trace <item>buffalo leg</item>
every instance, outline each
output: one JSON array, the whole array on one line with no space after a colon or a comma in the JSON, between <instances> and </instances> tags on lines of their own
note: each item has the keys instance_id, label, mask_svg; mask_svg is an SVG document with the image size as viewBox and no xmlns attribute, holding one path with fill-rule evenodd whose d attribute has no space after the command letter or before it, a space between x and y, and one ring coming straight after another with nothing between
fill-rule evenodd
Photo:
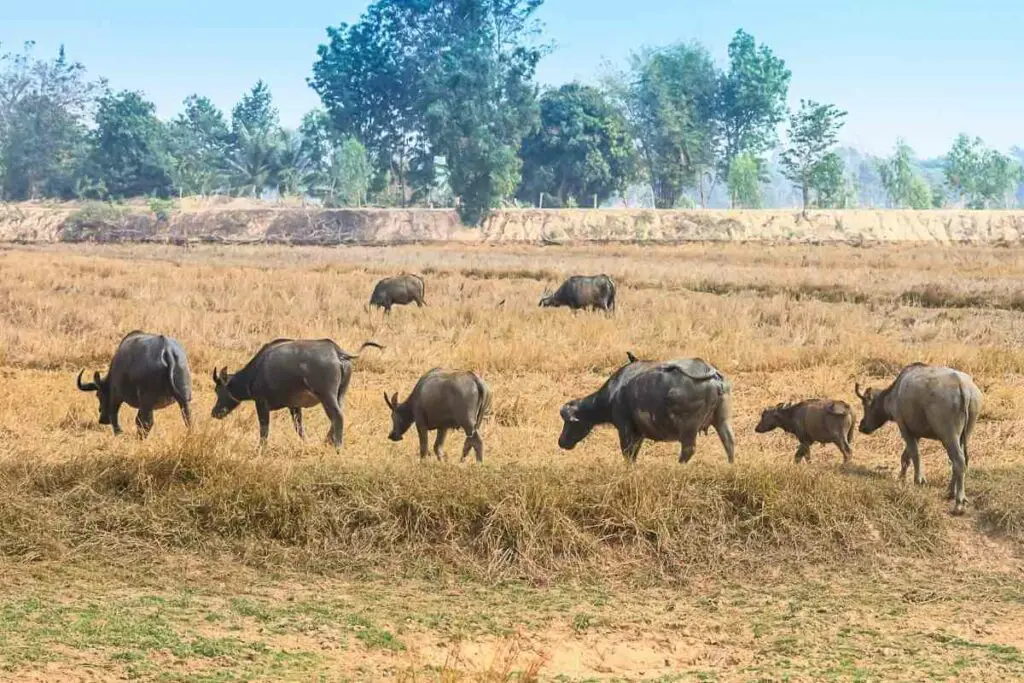
<instances>
[{"instance_id":1,"label":"buffalo leg","mask_svg":"<svg viewBox=\"0 0 1024 683\"><path fill-rule=\"evenodd\" d=\"M115 436L120 435L123 431L119 422L119 414L122 403L120 402L113 402L110 407L110 423Z\"/></svg>"},{"instance_id":2,"label":"buffalo leg","mask_svg":"<svg viewBox=\"0 0 1024 683\"><path fill-rule=\"evenodd\" d=\"M727 457L727 461L730 465L734 462L735 448L735 442L733 433L730 424L724 420L714 425L715 430L718 435Z\"/></svg>"},{"instance_id":3,"label":"buffalo leg","mask_svg":"<svg viewBox=\"0 0 1024 683\"><path fill-rule=\"evenodd\" d=\"M328 442L337 449L341 449L344 429L344 416L340 405L335 395L330 393L322 402L324 411L331 423L327 438Z\"/></svg>"},{"instance_id":4,"label":"buffalo leg","mask_svg":"<svg viewBox=\"0 0 1024 683\"><path fill-rule=\"evenodd\" d=\"M137 436L141 439L147 438L154 424L153 409L146 407L141 407L136 416Z\"/></svg>"},{"instance_id":5,"label":"buffalo leg","mask_svg":"<svg viewBox=\"0 0 1024 683\"><path fill-rule=\"evenodd\" d=\"M618 429L621 451L626 460L632 463L636 462L640 448L643 442L643 437L639 436L630 426L620 426Z\"/></svg>"},{"instance_id":6,"label":"buffalo leg","mask_svg":"<svg viewBox=\"0 0 1024 683\"><path fill-rule=\"evenodd\" d=\"M297 434L301 440L305 440L305 435L302 412L302 408L289 408L290 413L294 428Z\"/></svg>"},{"instance_id":7,"label":"buffalo leg","mask_svg":"<svg viewBox=\"0 0 1024 683\"><path fill-rule=\"evenodd\" d=\"M846 464L851 460L853 453L852 448L847 439L845 434L841 434L839 440L837 441L837 445L843 456L843 463Z\"/></svg>"},{"instance_id":8,"label":"buffalo leg","mask_svg":"<svg viewBox=\"0 0 1024 683\"><path fill-rule=\"evenodd\" d=\"M192 419L189 401L180 400L179 398L178 404L183 421L187 429L191 429L192 425Z\"/></svg>"},{"instance_id":9,"label":"buffalo leg","mask_svg":"<svg viewBox=\"0 0 1024 683\"><path fill-rule=\"evenodd\" d=\"M445 455L443 449L444 443L447 435L448 429L441 426L437 431L437 436L436 436L433 448L434 453L438 461L441 461L445 459Z\"/></svg>"},{"instance_id":10,"label":"buffalo leg","mask_svg":"<svg viewBox=\"0 0 1024 683\"><path fill-rule=\"evenodd\" d=\"M918 439L906 432L902 432L906 445L906 450L903 457L908 457L914 468L914 478L915 484L920 485L926 484L926 480L921 471L921 460L918 445ZM906 468L906 460L904 460L903 468Z\"/></svg>"},{"instance_id":11,"label":"buffalo leg","mask_svg":"<svg viewBox=\"0 0 1024 683\"><path fill-rule=\"evenodd\" d=\"M478 431L474 430L470 432L467 430L467 436L464 444L462 456L460 461L464 461L471 449L474 451L476 462L483 462L483 452L484 448L482 439Z\"/></svg>"},{"instance_id":12,"label":"buffalo leg","mask_svg":"<svg viewBox=\"0 0 1024 683\"><path fill-rule=\"evenodd\" d=\"M256 401L256 411L259 424L260 442L261 448L265 445L268 439L270 422L270 411L268 406L264 403L260 401Z\"/></svg>"},{"instance_id":13,"label":"buffalo leg","mask_svg":"<svg viewBox=\"0 0 1024 683\"><path fill-rule=\"evenodd\" d=\"M799 464L804 458L810 463L810 444L805 443L801 442L795 454L795 463Z\"/></svg>"},{"instance_id":14,"label":"buffalo leg","mask_svg":"<svg viewBox=\"0 0 1024 683\"><path fill-rule=\"evenodd\" d=\"M417 430L419 445L419 451L421 462L427 456L428 450L428 438L429 432L424 421L417 421L415 426Z\"/></svg>"},{"instance_id":15,"label":"buffalo leg","mask_svg":"<svg viewBox=\"0 0 1024 683\"><path fill-rule=\"evenodd\" d=\"M906 474L911 462L911 457L907 448L905 447L901 455L901 468L899 477L901 481L905 481Z\"/></svg>"},{"instance_id":16,"label":"buffalo leg","mask_svg":"<svg viewBox=\"0 0 1024 683\"><path fill-rule=\"evenodd\" d=\"M952 473L948 493L948 497L954 500L954 513L959 514L964 511L964 507L968 501L965 494L965 475L967 467L966 459L958 438L944 443L951 463Z\"/></svg>"}]
</instances>

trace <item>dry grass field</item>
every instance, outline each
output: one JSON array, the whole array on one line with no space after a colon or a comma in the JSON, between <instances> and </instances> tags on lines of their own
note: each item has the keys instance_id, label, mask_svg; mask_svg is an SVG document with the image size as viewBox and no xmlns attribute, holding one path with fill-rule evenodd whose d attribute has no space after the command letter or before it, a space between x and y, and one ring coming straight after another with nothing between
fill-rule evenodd
<instances>
[{"instance_id":1,"label":"dry grass field","mask_svg":"<svg viewBox=\"0 0 1024 683\"><path fill-rule=\"evenodd\" d=\"M1022 251L1003 248L754 246L606 247L183 248L81 245L4 248L0 256L0 678L14 680L397 680L401 681L778 680L998 680L1024 677L1024 304ZM894 427L854 439L854 464L842 469L837 449L816 445L810 464L794 465L792 437L752 432L762 408L783 400L829 395L855 404L853 381L883 386L911 360L949 364L972 374L986 396L967 479L968 514L953 518L943 497L950 467L937 443L923 446L927 487L896 482L902 444ZM694 461L679 466L677 445L647 443L635 468L623 464L613 430L600 428L571 453L557 449L560 404L596 389L630 350L642 358L703 356L732 380L738 462L730 467L714 434L700 437ZM346 398L344 446L339 454L322 442L329 423L319 409L306 411L307 442L300 442L285 411L273 415L269 445L260 453L252 403L222 421L211 420L213 367L239 368L265 341L280 337L332 338L350 352L372 338L387 349L363 351ZM191 357L197 425L187 433L175 408L160 411L150 440L134 439L134 410L122 409L122 438L97 424L96 400L73 385L78 370L104 370L119 339L134 328L179 338ZM483 428L485 463L418 461L414 434L391 444L383 391L406 395L419 375L433 366L474 369L493 387L494 407ZM614 316L536 307L541 294L569 273L610 273L620 287ZM405 270L424 275L428 308L397 307L389 318L363 308L377 277ZM448 455L460 453L462 436L450 435Z\"/></svg>"}]
</instances>

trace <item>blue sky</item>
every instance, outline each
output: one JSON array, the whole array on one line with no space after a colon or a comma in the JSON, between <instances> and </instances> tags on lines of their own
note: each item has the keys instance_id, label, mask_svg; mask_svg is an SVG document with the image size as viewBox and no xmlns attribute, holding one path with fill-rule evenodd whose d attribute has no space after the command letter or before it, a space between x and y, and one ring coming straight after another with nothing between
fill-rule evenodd
<instances>
[{"instance_id":1,"label":"blue sky","mask_svg":"<svg viewBox=\"0 0 1024 683\"><path fill-rule=\"evenodd\" d=\"M807 98L834 103L850 112L843 141L875 154L887 151L901 134L922 155L943 154L958 131L968 132L1001 149L1024 144L1024 3L1019 0L788 0L726 0L694 2L679 0L547 0L539 15L556 50L542 62L538 76L542 83L557 84L573 79L596 81L603 62L624 63L632 49L692 40L703 42L723 63L729 37L741 27L772 47L792 69L791 101ZM42 4L1 0L3 19L0 24L0 49L13 49L29 38L37 42L37 54L51 54L62 41L71 57L85 63L91 74L108 78L113 88L142 89L156 103L161 117L173 116L188 93L205 94L226 110L260 77L270 84L285 125L293 125L319 101L305 83L326 26L355 20L368 3L350 0L305 0L294 5L230 0L177 0L167 3L119 0L50 0Z\"/></svg>"}]
</instances>

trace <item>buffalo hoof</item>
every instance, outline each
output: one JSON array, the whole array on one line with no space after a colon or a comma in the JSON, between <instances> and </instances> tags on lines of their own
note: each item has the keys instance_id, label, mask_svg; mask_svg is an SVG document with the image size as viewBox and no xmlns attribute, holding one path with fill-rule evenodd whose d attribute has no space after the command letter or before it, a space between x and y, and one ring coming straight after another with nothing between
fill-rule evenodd
<instances>
[{"instance_id":1,"label":"buffalo hoof","mask_svg":"<svg viewBox=\"0 0 1024 683\"><path fill-rule=\"evenodd\" d=\"M965 500L955 504L952 510L952 515L957 516L961 516L965 514L966 510L966 505L967 501Z\"/></svg>"}]
</instances>

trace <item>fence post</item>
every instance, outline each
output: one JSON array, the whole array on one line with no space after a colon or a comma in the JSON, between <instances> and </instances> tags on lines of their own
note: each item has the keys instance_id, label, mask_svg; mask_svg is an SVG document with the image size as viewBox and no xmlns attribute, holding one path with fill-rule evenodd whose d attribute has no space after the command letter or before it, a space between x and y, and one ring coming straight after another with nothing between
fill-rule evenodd
<instances>
[{"instance_id":1,"label":"fence post","mask_svg":"<svg viewBox=\"0 0 1024 683\"><path fill-rule=\"evenodd\" d=\"M539 195L538 208L543 209L543 193L542 191Z\"/></svg>"}]
</instances>

